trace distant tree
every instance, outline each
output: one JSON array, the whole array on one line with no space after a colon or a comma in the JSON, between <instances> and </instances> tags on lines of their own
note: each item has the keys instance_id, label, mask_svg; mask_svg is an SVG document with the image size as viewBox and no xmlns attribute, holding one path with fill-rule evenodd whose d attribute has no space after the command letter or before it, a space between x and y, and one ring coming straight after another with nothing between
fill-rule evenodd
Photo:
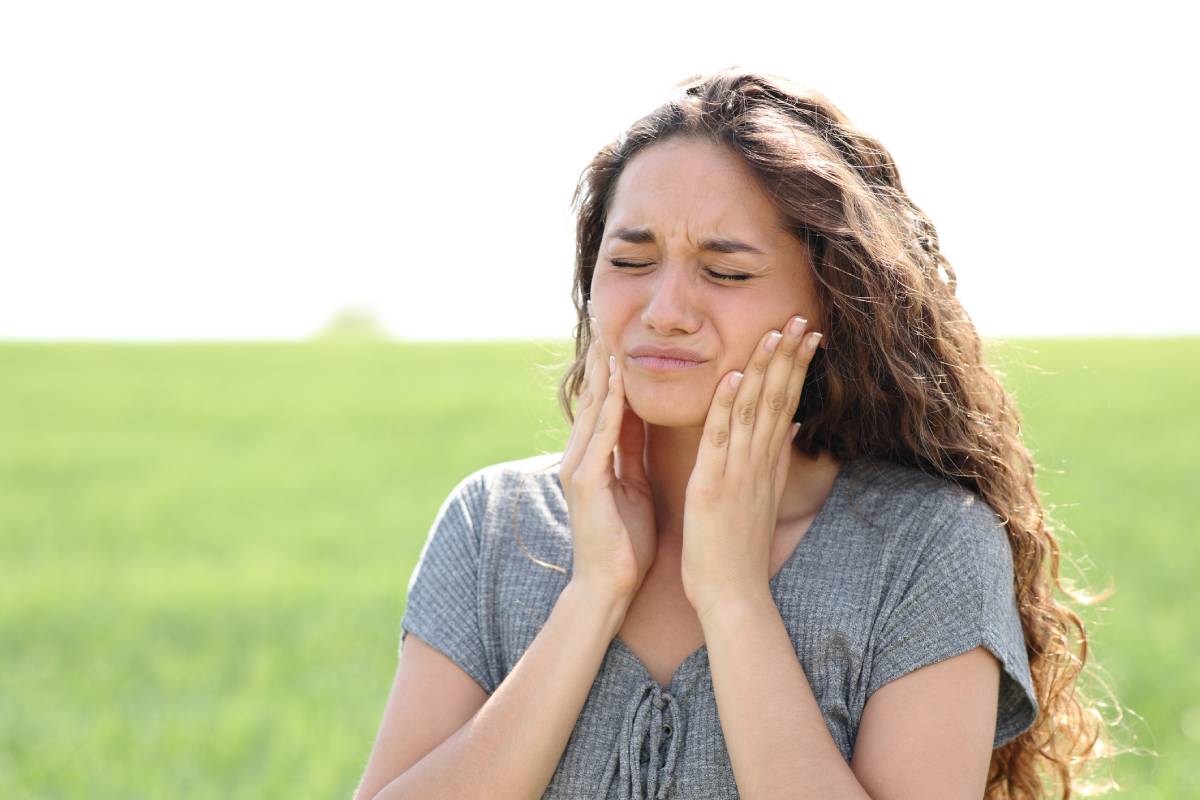
<instances>
[{"instance_id":1,"label":"distant tree","mask_svg":"<svg viewBox=\"0 0 1200 800\"><path fill-rule=\"evenodd\" d=\"M369 309L357 306L350 306L342 309L335 313L316 335L316 339L345 341L384 340L389 339L390 335L384 326Z\"/></svg>"}]
</instances>

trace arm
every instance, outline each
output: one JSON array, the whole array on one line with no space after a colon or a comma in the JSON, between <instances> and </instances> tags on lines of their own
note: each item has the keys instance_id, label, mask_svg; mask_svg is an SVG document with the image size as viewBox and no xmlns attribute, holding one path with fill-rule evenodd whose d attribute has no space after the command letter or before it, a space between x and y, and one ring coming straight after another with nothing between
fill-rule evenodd
<instances>
[{"instance_id":1,"label":"arm","mask_svg":"<svg viewBox=\"0 0 1200 800\"><path fill-rule=\"evenodd\" d=\"M719 713L739 791L744 798L875 798L982 797L989 762L995 721L999 668L996 660L980 648L897 679L875 693L868 702L858 734L852 766L846 763L832 738L769 590L743 596L741 602L716 605L703 622Z\"/></svg>"},{"instance_id":2,"label":"arm","mask_svg":"<svg viewBox=\"0 0 1200 800\"><path fill-rule=\"evenodd\" d=\"M561 593L545 625L512 670L475 716L445 741L373 796L375 800L400 800L404 798L490 798L527 800L540 797L552 778L608 648L625 615L629 602L590 590L585 585L572 582Z\"/></svg>"},{"instance_id":3,"label":"arm","mask_svg":"<svg viewBox=\"0 0 1200 800\"><path fill-rule=\"evenodd\" d=\"M700 618L707 644L719 716L740 795L748 800L771 798L870 798L850 769L830 735L785 626L766 585L761 592L741 596L742 600L713 605L707 617Z\"/></svg>"},{"instance_id":4,"label":"arm","mask_svg":"<svg viewBox=\"0 0 1200 800\"><path fill-rule=\"evenodd\" d=\"M901 798L983 798L992 754L1000 679L1000 664L990 652L978 646L969 651L915 671L881 687L868 699L858 730L851 766L856 776L876 800L897 800Z\"/></svg>"}]
</instances>

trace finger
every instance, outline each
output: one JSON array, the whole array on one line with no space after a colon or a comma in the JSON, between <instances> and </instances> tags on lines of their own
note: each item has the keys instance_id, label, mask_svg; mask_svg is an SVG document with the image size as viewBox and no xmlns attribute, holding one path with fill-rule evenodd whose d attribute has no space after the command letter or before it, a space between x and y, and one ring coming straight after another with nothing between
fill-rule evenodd
<instances>
[{"instance_id":1,"label":"finger","mask_svg":"<svg viewBox=\"0 0 1200 800\"><path fill-rule=\"evenodd\" d=\"M594 338L590 343L584 359L584 370L582 378L574 393L575 407L574 417L564 453L564 467L571 463L577 462L577 458L572 461L571 457L574 452L576 444L580 439L579 434L583 410L595 400L589 391L592 384L595 370L596 354L596 344Z\"/></svg>"},{"instance_id":2,"label":"finger","mask_svg":"<svg viewBox=\"0 0 1200 800\"><path fill-rule=\"evenodd\" d=\"M595 334L589 347L589 355L585 365L585 375L567 450L564 454L563 473L572 474L582 460L595 426L595 422L603 402L608 393L608 367L601 338Z\"/></svg>"},{"instance_id":3,"label":"finger","mask_svg":"<svg viewBox=\"0 0 1200 800\"><path fill-rule=\"evenodd\" d=\"M609 355L609 366L611 373L608 380L608 391L596 418L594 429L579 469L579 473L596 478L606 476L611 479L614 475L614 451L619 437L624 406L624 399L621 374L615 363L615 357Z\"/></svg>"},{"instance_id":4,"label":"finger","mask_svg":"<svg viewBox=\"0 0 1200 800\"><path fill-rule=\"evenodd\" d=\"M796 371L796 365L807 321L803 317L793 316L783 328L784 334L772 359L764 383L753 438L751 457L754 463L763 465L764 478L769 477L785 428L791 424L795 409L791 402L792 389L789 384Z\"/></svg>"},{"instance_id":5,"label":"finger","mask_svg":"<svg viewBox=\"0 0 1200 800\"><path fill-rule=\"evenodd\" d=\"M573 391L572 398L575 402L575 418L577 419L580 412L591 399L585 400L595 369L597 347L594 337L589 343L583 362L583 374L578 384Z\"/></svg>"},{"instance_id":6,"label":"finger","mask_svg":"<svg viewBox=\"0 0 1200 800\"><path fill-rule=\"evenodd\" d=\"M647 479L643 458L646 435L644 421L626 403L623 412L617 450L616 475L619 480L629 480L636 483L646 483Z\"/></svg>"},{"instance_id":7,"label":"finger","mask_svg":"<svg viewBox=\"0 0 1200 800\"><path fill-rule=\"evenodd\" d=\"M718 385L707 416L693 471L706 485L714 485L723 475L726 467L731 426L731 418L739 381L744 381L745 377L741 371L733 371L723 376Z\"/></svg>"},{"instance_id":8,"label":"finger","mask_svg":"<svg viewBox=\"0 0 1200 800\"><path fill-rule=\"evenodd\" d=\"M758 404L750 455L755 463L762 463L769 469L775 462L776 450L770 449L779 428L790 424L793 411L789 406L789 379L795 371L794 367L806 322L803 318L797 316L791 318L784 327L782 336L768 366Z\"/></svg>"},{"instance_id":9,"label":"finger","mask_svg":"<svg viewBox=\"0 0 1200 800\"><path fill-rule=\"evenodd\" d=\"M789 378L787 392L787 414L780 418L770 446L777 448L789 445L796 435L791 426L799 405L806 376L818 343L821 337L820 333L806 331L797 352L792 372Z\"/></svg>"},{"instance_id":10,"label":"finger","mask_svg":"<svg viewBox=\"0 0 1200 800\"><path fill-rule=\"evenodd\" d=\"M772 330L762 337L751 356L745 370L745 379L741 382L734 401L731 425L728 457L726 463L726 473L734 472L740 474L749 462L754 438L760 394L762 393L768 370L775 358L782 335L779 330Z\"/></svg>"},{"instance_id":11,"label":"finger","mask_svg":"<svg viewBox=\"0 0 1200 800\"><path fill-rule=\"evenodd\" d=\"M791 462L791 443L799 429L799 423L794 423L788 426L784 445L780 448L776 466L774 483L775 491L775 508L778 509L781 503Z\"/></svg>"}]
</instances>

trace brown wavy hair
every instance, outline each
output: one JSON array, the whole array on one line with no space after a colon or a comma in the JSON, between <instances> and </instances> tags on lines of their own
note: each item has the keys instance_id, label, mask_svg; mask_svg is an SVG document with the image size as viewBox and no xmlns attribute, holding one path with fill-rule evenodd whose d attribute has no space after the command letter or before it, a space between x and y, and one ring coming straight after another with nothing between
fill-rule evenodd
<instances>
[{"instance_id":1,"label":"brown wavy hair","mask_svg":"<svg viewBox=\"0 0 1200 800\"><path fill-rule=\"evenodd\" d=\"M908 197L888 149L858 128L824 96L781 77L732 67L707 75L694 75L673 87L671 97L598 152L581 175L571 204L577 215L576 267L572 294L577 313L574 360L558 385L558 402L573 425L572 401L579 393L592 334L585 311L605 223L617 180L629 160L646 147L674 136L699 137L736 151L762 181L793 233L806 243L825 319L818 321L827 343L811 361L794 421L803 423L794 444L811 458L826 449L839 461L868 456L898 463L953 481L979 494L1004 520L1014 562L1014 587L1040 713L1031 728L992 753L985 795L989 800L1096 794L1118 787L1111 778L1094 784L1082 781L1103 758L1115 755L1099 703L1087 699L1077 685L1088 656L1087 632L1080 616L1053 596L1055 586L1077 604L1094 605L1110 594L1089 595L1059 576L1060 548L1035 484L1035 462L1020 437L1022 417L983 356L980 337L956 295L956 273L940 250L937 232L926 214Z\"/></svg>"}]
</instances>

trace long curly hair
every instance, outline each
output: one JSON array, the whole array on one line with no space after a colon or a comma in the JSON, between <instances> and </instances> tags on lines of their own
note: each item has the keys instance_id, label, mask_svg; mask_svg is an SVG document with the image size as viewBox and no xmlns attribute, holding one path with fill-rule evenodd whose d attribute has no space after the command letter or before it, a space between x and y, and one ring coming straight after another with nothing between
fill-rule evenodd
<instances>
[{"instance_id":1,"label":"long curly hair","mask_svg":"<svg viewBox=\"0 0 1200 800\"><path fill-rule=\"evenodd\" d=\"M1087 634L1081 616L1052 596L1055 586L1077 604L1093 605L1108 595L1089 595L1059 576L1060 548L1034 482L1035 463L1021 439L1019 410L983 357L980 337L956 295L956 272L941 251L935 226L906 193L889 151L858 128L824 96L781 77L732 67L707 75L695 75L672 87L671 97L598 152L581 175L571 203L578 219L573 299L577 313L574 360L558 384L558 402L565 416L573 425L572 401L580 392L592 332L585 312L603 231L617 180L629 160L645 147L675 136L694 136L734 149L760 178L794 234L807 245L824 318L818 322L828 344L812 358L794 421L802 423L794 445L811 458L826 450L839 461L868 456L910 466L965 486L983 498L1004 520L1013 555L1015 592L1040 713L1031 728L992 753L985 795L989 800L1099 794L1117 786L1111 779L1089 785L1083 781L1102 758L1115 754L1099 704L1085 697L1077 685L1088 655Z\"/></svg>"}]
</instances>

